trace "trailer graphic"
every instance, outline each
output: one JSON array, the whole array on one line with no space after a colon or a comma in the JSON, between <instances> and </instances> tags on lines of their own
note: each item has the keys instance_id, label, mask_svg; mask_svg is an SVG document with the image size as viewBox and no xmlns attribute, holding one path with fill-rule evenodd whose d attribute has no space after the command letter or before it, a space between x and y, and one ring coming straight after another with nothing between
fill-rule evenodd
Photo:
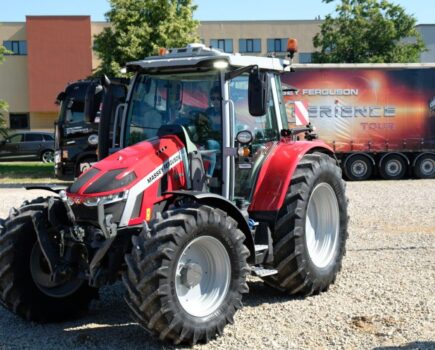
<instances>
[{"instance_id":1,"label":"trailer graphic","mask_svg":"<svg viewBox=\"0 0 435 350\"><path fill-rule=\"evenodd\" d=\"M289 126L300 125L299 118L301 109L299 104L304 103L307 107L308 119L315 127L320 138L330 144L337 153L347 177L353 180L362 180L367 179L377 172L385 179L399 179L411 173L420 178L434 178L435 171L435 65L410 64L406 65L383 65L379 64L367 65L315 65L295 65L295 72L285 73L281 76L284 92L287 110L290 117Z\"/></svg>"}]
</instances>

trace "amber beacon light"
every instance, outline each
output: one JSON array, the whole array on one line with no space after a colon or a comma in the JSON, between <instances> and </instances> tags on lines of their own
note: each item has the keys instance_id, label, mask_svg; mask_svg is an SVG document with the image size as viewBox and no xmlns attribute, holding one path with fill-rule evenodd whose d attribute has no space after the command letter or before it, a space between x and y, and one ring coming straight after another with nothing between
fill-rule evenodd
<instances>
[{"instance_id":1,"label":"amber beacon light","mask_svg":"<svg viewBox=\"0 0 435 350\"><path fill-rule=\"evenodd\" d=\"M298 44L297 39L291 38L289 38L287 44L287 51L290 58L293 58L294 54L298 51Z\"/></svg>"}]
</instances>

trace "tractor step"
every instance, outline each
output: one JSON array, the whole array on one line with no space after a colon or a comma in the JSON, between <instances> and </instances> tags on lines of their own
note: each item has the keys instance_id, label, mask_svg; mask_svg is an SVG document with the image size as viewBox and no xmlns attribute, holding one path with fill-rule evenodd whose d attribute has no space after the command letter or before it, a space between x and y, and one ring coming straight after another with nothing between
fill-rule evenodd
<instances>
[{"instance_id":1,"label":"tractor step","mask_svg":"<svg viewBox=\"0 0 435 350\"><path fill-rule=\"evenodd\" d=\"M273 275L278 273L278 270L274 269L268 269L261 267L257 266L253 266L252 268L251 266L251 273L259 277L264 277Z\"/></svg>"}]
</instances>

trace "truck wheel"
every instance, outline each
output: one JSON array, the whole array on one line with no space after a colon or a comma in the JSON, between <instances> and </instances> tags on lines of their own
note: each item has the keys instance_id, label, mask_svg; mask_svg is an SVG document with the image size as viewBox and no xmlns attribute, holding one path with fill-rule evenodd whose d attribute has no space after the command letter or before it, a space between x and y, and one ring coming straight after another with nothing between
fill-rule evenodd
<instances>
[{"instance_id":1,"label":"truck wheel","mask_svg":"<svg viewBox=\"0 0 435 350\"><path fill-rule=\"evenodd\" d=\"M407 169L407 165L405 160L401 155L393 154L386 157L381 163L379 169L381 177L386 180L398 180L403 178L405 174Z\"/></svg>"},{"instance_id":2,"label":"truck wheel","mask_svg":"<svg viewBox=\"0 0 435 350\"><path fill-rule=\"evenodd\" d=\"M373 164L371 160L367 157L363 155L353 155L346 161L346 165L344 170L346 175L349 180L358 181L367 180L372 176L373 170Z\"/></svg>"},{"instance_id":3,"label":"truck wheel","mask_svg":"<svg viewBox=\"0 0 435 350\"><path fill-rule=\"evenodd\" d=\"M52 150L45 150L41 155L41 161L44 163L53 163L54 161L54 151Z\"/></svg>"},{"instance_id":4,"label":"truck wheel","mask_svg":"<svg viewBox=\"0 0 435 350\"><path fill-rule=\"evenodd\" d=\"M432 154L423 154L417 161L414 166L414 173L417 178L424 179L431 179L435 178L435 156Z\"/></svg>"},{"instance_id":5,"label":"truck wheel","mask_svg":"<svg viewBox=\"0 0 435 350\"><path fill-rule=\"evenodd\" d=\"M48 221L47 216L48 199L39 198L33 201L25 202L19 209L11 210L11 214L4 222L4 226L0 235L0 297L4 306L16 314L30 321L43 322L62 321L77 316L87 310L90 301L98 295L97 289L91 288L81 280L67 280L56 283L51 282L48 266L39 246L36 235L33 220L44 220L49 230L53 230Z\"/></svg>"},{"instance_id":6,"label":"truck wheel","mask_svg":"<svg viewBox=\"0 0 435 350\"><path fill-rule=\"evenodd\" d=\"M324 154L315 153L304 155L293 176L283 206L279 212L273 233L274 251L274 266L278 273L265 279L267 283L283 291L293 294L300 294L305 296L319 293L326 290L335 280L337 274L341 268L342 259L345 253L345 243L348 235L347 230L348 221L347 210L347 200L345 196L345 184L341 177L341 171L332 158Z\"/></svg>"},{"instance_id":7,"label":"truck wheel","mask_svg":"<svg viewBox=\"0 0 435 350\"><path fill-rule=\"evenodd\" d=\"M242 293L247 293L246 275L249 271L246 259L250 253L243 243L245 236L237 227L237 222L218 209L205 206L199 206L192 208L181 208L166 212L161 219L152 224L150 233L144 232L132 238L133 246L132 251L126 258L128 270L122 277L127 290L126 301L140 325L162 340L170 341L176 344L187 343L207 342L218 334L222 334L224 328L227 323L233 323L233 317L237 309L242 307Z\"/></svg>"}]
</instances>

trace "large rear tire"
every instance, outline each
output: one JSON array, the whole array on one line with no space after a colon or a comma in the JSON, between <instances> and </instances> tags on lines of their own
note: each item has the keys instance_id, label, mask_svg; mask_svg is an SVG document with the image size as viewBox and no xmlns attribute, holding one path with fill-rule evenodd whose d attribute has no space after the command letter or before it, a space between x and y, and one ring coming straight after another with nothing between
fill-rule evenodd
<instances>
[{"instance_id":1,"label":"large rear tire","mask_svg":"<svg viewBox=\"0 0 435 350\"><path fill-rule=\"evenodd\" d=\"M128 270L123 279L127 290L126 301L133 313L133 317L146 329L159 338L176 344L187 343L207 342L223 332L226 323L233 323L233 317L237 309L242 307L242 293L248 292L246 277L249 270L246 260L250 253L243 243L245 236L237 227L236 221L226 215L223 211L206 206L200 206L193 208L177 209L164 213L163 218L151 224L151 233L143 232L133 239L132 253L126 256Z\"/></svg>"},{"instance_id":2,"label":"large rear tire","mask_svg":"<svg viewBox=\"0 0 435 350\"><path fill-rule=\"evenodd\" d=\"M48 231L55 229L48 223L48 199L38 197L35 201L26 202L18 209L12 209L9 216L0 227L0 298L4 306L14 313L30 321L41 322L52 322L61 321L75 317L87 310L92 299L97 298L98 294L97 289L89 287L85 282L74 280L66 280L59 283L52 283L49 279L49 269L38 243L34 225L34 221L43 222Z\"/></svg>"},{"instance_id":3,"label":"large rear tire","mask_svg":"<svg viewBox=\"0 0 435 350\"><path fill-rule=\"evenodd\" d=\"M292 178L283 206L279 212L273 235L274 247L274 267L278 270L278 274L265 278L266 282L274 287L291 294L309 295L316 294L326 290L335 281L337 273L341 270L342 259L345 253L345 243L348 235L347 230L348 221L347 210L347 200L345 196L345 184L341 177L341 171L332 158L324 154L317 153L305 155L301 160Z\"/></svg>"}]
</instances>

